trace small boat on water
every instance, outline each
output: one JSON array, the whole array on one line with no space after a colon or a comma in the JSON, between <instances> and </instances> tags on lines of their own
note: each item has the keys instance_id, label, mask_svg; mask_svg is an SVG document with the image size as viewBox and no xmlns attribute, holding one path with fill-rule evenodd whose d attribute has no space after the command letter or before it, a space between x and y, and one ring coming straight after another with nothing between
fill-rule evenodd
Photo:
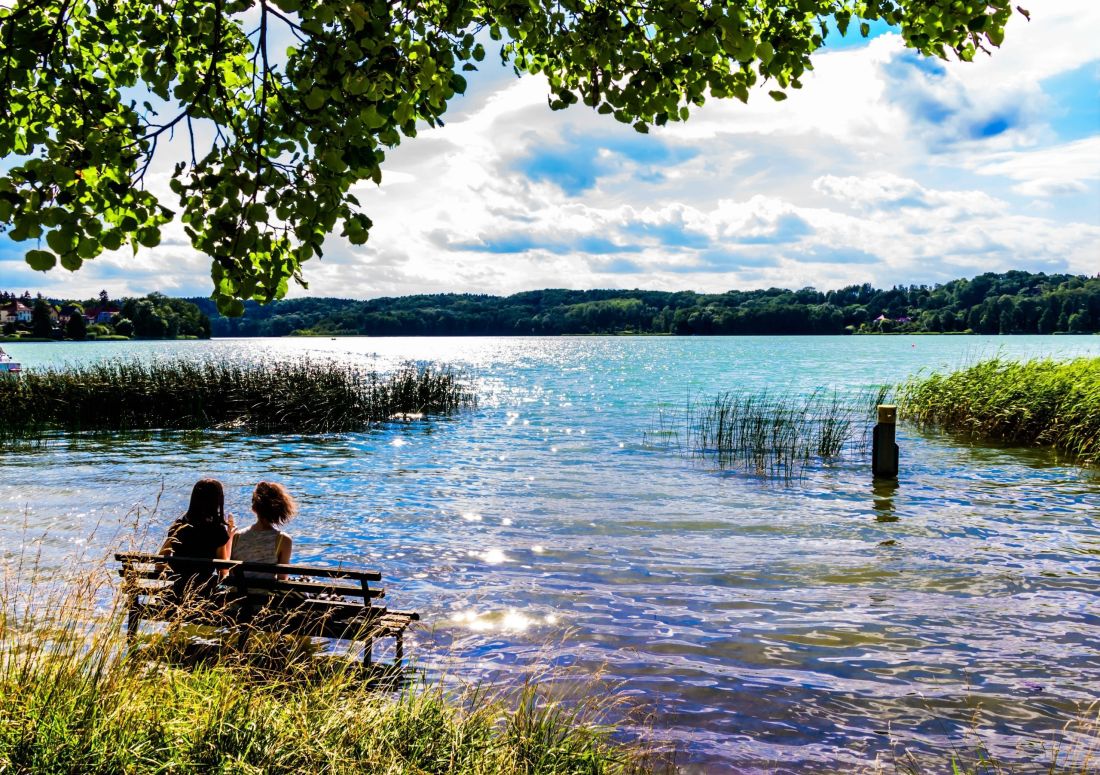
<instances>
[{"instance_id":1,"label":"small boat on water","mask_svg":"<svg viewBox=\"0 0 1100 775\"><path fill-rule=\"evenodd\" d=\"M18 374L21 370L21 364L13 360L12 356L0 348L0 375L5 374Z\"/></svg>"}]
</instances>

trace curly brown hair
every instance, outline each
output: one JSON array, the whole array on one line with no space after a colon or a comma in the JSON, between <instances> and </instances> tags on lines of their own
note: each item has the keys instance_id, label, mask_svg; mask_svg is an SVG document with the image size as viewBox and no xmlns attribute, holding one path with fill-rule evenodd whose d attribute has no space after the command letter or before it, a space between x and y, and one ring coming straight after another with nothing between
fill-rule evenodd
<instances>
[{"instance_id":1,"label":"curly brown hair","mask_svg":"<svg viewBox=\"0 0 1100 775\"><path fill-rule=\"evenodd\" d=\"M281 525L288 521L297 513L298 507L296 501L282 485L261 480L255 487L252 499L252 510L256 515L272 525Z\"/></svg>"}]
</instances>

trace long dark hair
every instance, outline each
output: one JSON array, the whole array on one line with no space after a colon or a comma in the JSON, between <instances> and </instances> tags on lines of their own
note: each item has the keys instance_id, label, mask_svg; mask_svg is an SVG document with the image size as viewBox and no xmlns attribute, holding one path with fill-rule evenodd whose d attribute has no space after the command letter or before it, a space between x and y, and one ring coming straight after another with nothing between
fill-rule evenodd
<instances>
[{"instance_id":1,"label":"long dark hair","mask_svg":"<svg viewBox=\"0 0 1100 775\"><path fill-rule=\"evenodd\" d=\"M224 493L222 484L218 480L211 478L205 478L198 481L193 487L188 508L180 521L194 525L205 524L225 524L224 505Z\"/></svg>"}]
</instances>

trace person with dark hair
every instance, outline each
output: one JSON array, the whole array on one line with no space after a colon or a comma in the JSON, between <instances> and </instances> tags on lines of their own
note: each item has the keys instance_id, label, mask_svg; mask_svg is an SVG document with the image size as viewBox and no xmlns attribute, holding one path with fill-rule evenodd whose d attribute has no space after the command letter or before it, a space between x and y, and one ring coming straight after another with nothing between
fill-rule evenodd
<instances>
[{"instance_id":1,"label":"person with dark hair","mask_svg":"<svg viewBox=\"0 0 1100 775\"><path fill-rule=\"evenodd\" d=\"M290 560L292 549L292 538L280 528L297 513L297 504L287 490L280 484L262 481L255 486L252 498L252 510L256 517L255 523L246 529L235 534L233 538L231 559L249 562L287 564ZM286 574L279 574L277 578L286 579Z\"/></svg>"},{"instance_id":2,"label":"person with dark hair","mask_svg":"<svg viewBox=\"0 0 1100 775\"><path fill-rule=\"evenodd\" d=\"M224 510L224 489L217 479L203 478L194 485L187 511L169 527L168 536L161 548L159 554L201 559L229 559L233 525L231 516L227 517ZM217 583L217 576L212 573L183 574L178 576L173 583L173 588L177 596L181 598L186 594L205 593Z\"/></svg>"}]
</instances>

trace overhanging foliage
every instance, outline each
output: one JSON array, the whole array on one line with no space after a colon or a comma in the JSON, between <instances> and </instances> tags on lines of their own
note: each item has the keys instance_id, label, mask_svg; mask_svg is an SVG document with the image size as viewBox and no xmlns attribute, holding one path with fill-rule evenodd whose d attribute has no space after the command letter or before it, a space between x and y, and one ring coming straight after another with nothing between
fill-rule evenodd
<instances>
[{"instance_id":1,"label":"overhanging foliage","mask_svg":"<svg viewBox=\"0 0 1100 775\"><path fill-rule=\"evenodd\" d=\"M323 241L335 228L355 245L366 242L372 223L349 190L360 180L381 181L384 154L423 125L438 126L450 100L467 87L464 75L487 56L483 41L498 41L500 59L519 73L546 73L551 90L550 107L557 110L580 102L646 133L650 126L685 120L709 97L748 99L751 88L764 81L777 100L796 87L830 32L881 19L900 28L906 44L927 55L971 59L977 51L1000 44L1012 5L1003 0L557 0L0 0L0 153L10 165L0 180L0 225L14 241L31 243L25 259L34 269L78 269L84 261L125 245L155 247L163 225L179 216L194 248L212 257L213 295L224 314L241 314L241 298L267 301L284 296L290 278L302 283L301 264L322 252ZM177 134L189 140L171 178L176 212L145 187L149 165Z\"/></svg>"}]
</instances>

